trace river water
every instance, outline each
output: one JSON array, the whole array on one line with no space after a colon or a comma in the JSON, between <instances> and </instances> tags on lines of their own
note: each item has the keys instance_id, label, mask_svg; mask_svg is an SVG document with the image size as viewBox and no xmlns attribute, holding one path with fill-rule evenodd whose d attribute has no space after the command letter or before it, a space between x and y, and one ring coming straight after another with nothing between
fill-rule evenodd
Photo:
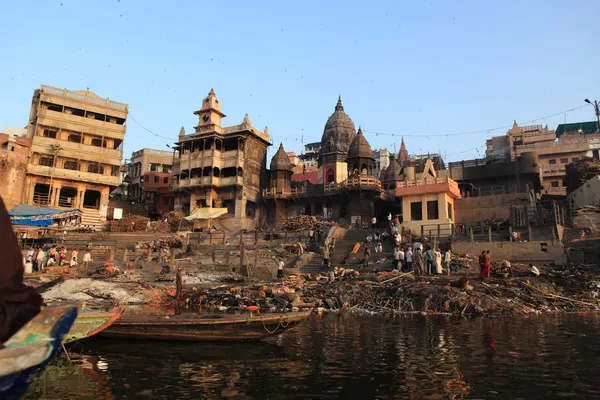
<instances>
[{"instance_id":1,"label":"river water","mask_svg":"<svg viewBox=\"0 0 600 400\"><path fill-rule=\"evenodd\" d=\"M421 316L389 317L351 314L312 315L308 321L293 330L264 342L239 344L173 343L92 339L75 344L71 349L72 365L63 359L57 360L31 389L27 399L198 399L217 398L240 399L303 399L478 398L496 399L519 398L600 398L600 340L600 315L568 315L503 318L462 319L439 316Z\"/></svg>"}]
</instances>

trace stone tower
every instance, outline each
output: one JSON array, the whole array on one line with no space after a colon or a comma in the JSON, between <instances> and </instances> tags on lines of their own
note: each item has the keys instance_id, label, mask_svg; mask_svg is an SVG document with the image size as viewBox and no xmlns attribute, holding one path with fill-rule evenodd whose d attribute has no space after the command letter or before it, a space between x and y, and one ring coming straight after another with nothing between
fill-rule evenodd
<instances>
[{"instance_id":1,"label":"stone tower","mask_svg":"<svg viewBox=\"0 0 600 400\"><path fill-rule=\"evenodd\" d=\"M288 156L283 147L282 143L280 143L279 149L272 158L270 164L270 173L271 171L270 184L270 188L278 191L291 189L291 177L293 173L293 167Z\"/></svg>"},{"instance_id":2,"label":"stone tower","mask_svg":"<svg viewBox=\"0 0 600 400\"><path fill-rule=\"evenodd\" d=\"M402 137L400 149L398 156L398 163L401 167L405 167L408 163L410 159L409 154L405 146L405 143L403 137Z\"/></svg>"}]
</instances>

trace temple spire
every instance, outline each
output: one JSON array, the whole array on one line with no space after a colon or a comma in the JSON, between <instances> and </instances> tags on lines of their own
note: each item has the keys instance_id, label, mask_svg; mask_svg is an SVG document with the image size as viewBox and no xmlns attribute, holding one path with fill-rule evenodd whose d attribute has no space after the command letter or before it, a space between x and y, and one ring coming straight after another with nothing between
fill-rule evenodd
<instances>
[{"instance_id":1,"label":"temple spire","mask_svg":"<svg viewBox=\"0 0 600 400\"><path fill-rule=\"evenodd\" d=\"M337 104L336 105L335 110L338 111L342 111L344 110L341 99L341 95L339 95Z\"/></svg>"}]
</instances>

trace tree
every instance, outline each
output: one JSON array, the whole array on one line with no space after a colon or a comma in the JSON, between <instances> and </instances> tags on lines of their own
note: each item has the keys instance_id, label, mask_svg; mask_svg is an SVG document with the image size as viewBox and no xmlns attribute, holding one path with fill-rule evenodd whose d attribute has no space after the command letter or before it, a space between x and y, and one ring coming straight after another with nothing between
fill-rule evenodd
<instances>
[{"instance_id":1,"label":"tree","mask_svg":"<svg viewBox=\"0 0 600 400\"><path fill-rule=\"evenodd\" d=\"M566 187L567 185L567 194L572 192L581 186L587 181L593 177L600 174L600 161L597 159L589 157L585 157L574 161L566 165L566 175L563 182Z\"/></svg>"}]
</instances>

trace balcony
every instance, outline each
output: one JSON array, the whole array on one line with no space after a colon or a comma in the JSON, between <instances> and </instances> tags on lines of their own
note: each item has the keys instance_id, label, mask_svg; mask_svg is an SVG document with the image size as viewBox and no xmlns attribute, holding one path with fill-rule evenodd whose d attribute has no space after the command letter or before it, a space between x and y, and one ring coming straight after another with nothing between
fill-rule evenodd
<instances>
[{"instance_id":1,"label":"balcony","mask_svg":"<svg viewBox=\"0 0 600 400\"><path fill-rule=\"evenodd\" d=\"M343 182L337 183L330 183L324 185L324 191L329 192L343 190L370 190L374 190L381 191L381 184L379 180L371 176L365 176L355 177L349 178Z\"/></svg>"},{"instance_id":2,"label":"balcony","mask_svg":"<svg viewBox=\"0 0 600 400\"><path fill-rule=\"evenodd\" d=\"M243 185L243 177L238 176L224 177L205 176L207 177L199 177L184 179L180 179L178 183L174 182L172 186L173 190L198 186L216 186L220 187L236 185L241 186Z\"/></svg>"},{"instance_id":3,"label":"balcony","mask_svg":"<svg viewBox=\"0 0 600 400\"><path fill-rule=\"evenodd\" d=\"M90 134L110 136L119 139L123 139L126 130L125 125L121 125L114 123L84 117L41 108L38 112L38 124L42 125L71 130L78 132L82 132Z\"/></svg>"},{"instance_id":4,"label":"balcony","mask_svg":"<svg viewBox=\"0 0 600 400\"><path fill-rule=\"evenodd\" d=\"M29 164L27 167L27 173L44 177L57 179L72 180L103 185L114 186L119 186L121 182L120 177L116 176L97 174L79 171L56 168L48 167L46 166Z\"/></svg>"},{"instance_id":5,"label":"balcony","mask_svg":"<svg viewBox=\"0 0 600 400\"><path fill-rule=\"evenodd\" d=\"M395 190L395 196L400 197L414 195L419 195L432 193L447 193L452 197L456 199L462 197L457 183L453 180L449 178L439 178L428 177L419 180L401 181L397 182Z\"/></svg>"},{"instance_id":6,"label":"balcony","mask_svg":"<svg viewBox=\"0 0 600 400\"><path fill-rule=\"evenodd\" d=\"M567 194L567 188L563 186L558 186L560 187L550 187L544 190L544 193L550 195L561 195L566 196Z\"/></svg>"},{"instance_id":7,"label":"balcony","mask_svg":"<svg viewBox=\"0 0 600 400\"><path fill-rule=\"evenodd\" d=\"M45 154L51 154L50 149L51 145L60 145L61 149L59 157L71 158L97 162L103 161L114 164L120 164L122 159L122 150L111 149L84 144L55 139L39 136L34 136L32 148L34 152Z\"/></svg>"},{"instance_id":8,"label":"balcony","mask_svg":"<svg viewBox=\"0 0 600 400\"><path fill-rule=\"evenodd\" d=\"M545 177L560 176L564 176L566 172L566 165L564 164L557 164L559 165L545 166L544 166L542 170L543 172L543 176Z\"/></svg>"},{"instance_id":9,"label":"balcony","mask_svg":"<svg viewBox=\"0 0 600 400\"><path fill-rule=\"evenodd\" d=\"M300 187L302 188L286 189L264 189L262 194L263 198L273 198L278 199L283 198L287 198L306 195L309 193L306 187Z\"/></svg>"}]
</instances>

